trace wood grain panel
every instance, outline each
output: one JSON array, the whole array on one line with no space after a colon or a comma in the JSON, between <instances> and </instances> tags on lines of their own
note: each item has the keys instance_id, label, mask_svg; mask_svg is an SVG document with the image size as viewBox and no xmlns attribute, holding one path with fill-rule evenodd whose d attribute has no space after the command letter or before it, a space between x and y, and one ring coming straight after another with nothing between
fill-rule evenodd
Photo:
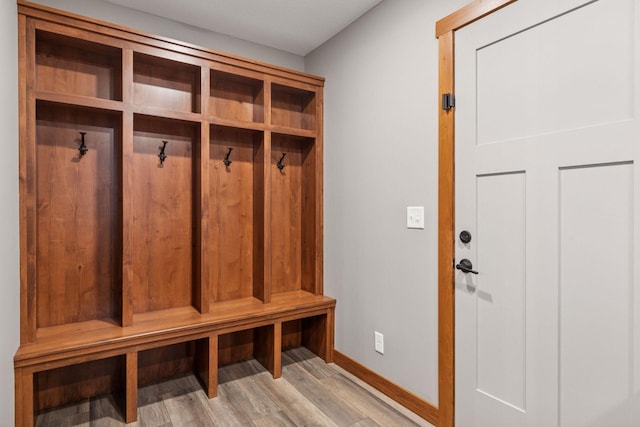
<instances>
[{"instance_id":1,"label":"wood grain panel","mask_svg":"<svg viewBox=\"0 0 640 427\"><path fill-rule=\"evenodd\" d=\"M272 84L271 124L284 127L311 130L316 130L316 110L315 93L301 89L275 84Z\"/></svg>"},{"instance_id":2,"label":"wood grain panel","mask_svg":"<svg viewBox=\"0 0 640 427\"><path fill-rule=\"evenodd\" d=\"M298 319L282 323L282 351L302 346L302 320Z\"/></svg>"},{"instance_id":3,"label":"wood grain panel","mask_svg":"<svg viewBox=\"0 0 640 427\"><path fill-rule=\"evenodd\" d=\"M111 358L88 362L81 364L35 373L34 377L35 399L35 410L38 411L101 395L123 389L124 385L122 382L124 365L124 357Z\"/></svg>"},{"instance_id":4,"label":"wood grain panel","mask_svg":"<svg viewBox=\"0 0 640 427\"><path fill-rule=\"evenodd\" d=\"M301 289L315 289L315 265L313 257L308 251L315 252L315 224L315 181L309 177L315 169L315 160L313 149L313 140L274 134L272 138L272 148L271 163L268 167L272 168L271 209L272 220L271 227L271 243L272 257L271 266L272 294ZM285 167L280 171L275 166L285 152L283 163Z\"/></svg>"},{"instance_id":5,"label":"wood grain panel","mask_svg":"<svg viewBox=\"0 0 640 427\"><path fill-rule=\"evenodd\" d=\"M138 353L138 382L140 386L158 382L163 380L188 374L194 372L195 360L195 341L190 341L142 351Z\"/></svg>"},{"instance_id":6,"label":"wood grain panel","mask_svg":"<svg viewBox=\"0 0 640 427\"><path fill-rule=\"evenodd\" d=\"M214 334L206 338L196 341L195 370L203 386L208 398L216 397L217 393L218 350L218 334Z\"/></svg>"},{"instance_id":7,"label":"wood grain panel","mask_svg":"<svg viewBox=\"0 0 640 427\"><path fill-rule=\"evenodd\" d=\"M135 200L134 195L134 182L135 184L133 165L133 137L134 121L132 112L124 112L123 118L122 161L123 166L122 177L122 322L122 326L131 326L133 321L134 301L134 296L133 292L135 268L134 263L134 237L136 234L135 225L133 220L134 204ZM130 60L132 55L128 55Z\"/></svg>"},{"instance_id":8,"label":"wood grain panel","mask_svg":"<svg viewBox=\"0 0 640 427\"><path fill-rule=\"evenodd\" d=\"M275 343L276 339L275 332L275 325L267 325L265 326L254 329L254 358L266 369L274 375L276 366L275 367L276 359L280 358L276 356L276 352L280 352L281 348L276 348Z\"/></svg>"},{"instance_id":9,"label":"wood grain panel","mask_svg":"<svg viewBox=\"0 0 640 427\"><path fill-rule=\"evenodd\" d=\"M209 168L210 144L205 143L193 150L193 163L194 167L193 174L194 220L193 225L194 239L193 262L193 306L202 314L209 312L210 304L210 265L208 261L209 257L209 204L210 200L209 181ZM200 141L210 141L210 123L202 121L200 128ZM208 80L208 69L203 68L202 80Z\"/></svg>"},{"instance_id":10,"label":"wood grain panel","mask_svg":"<svg viewBox=\"0 0 640 427\"><path fill-rule=\"evenodd\" d=\"M262 81L247 77L218 71L212 71L211 76L211 89L210 106L211 114L216 117L244 122L249 122L264 123L264 85Z\"/></svg>"},{"instance_id":11,"label":"wood grain panel","mask_svg":"<svg viewBox=\"0 0 640 427\"><path fill-rule=\"evenodd\" d=\"M133 221L132 229L133 267L133 297L134 313L192 305L193 268L192 264L193 240L193 150L199 148L200 126L188 123L156 119L144 116L136 116L134 120L134 136L131 166L135 173L132 185ZM157 157L164 140L168 141L166 148L167 159L162 164Z\"/></svg>"},{"instance_id":12,"label":"wood grain panel","mask_svg":"<svg viewBox=\"0 0 640 427\"><path fill-rule=\"evenodd\" d=\"M302 180L301 184L302 188L301 212L302 224L300 240L301 240L301 289L311 293L317 294L319 267L318 262L318 258L322 252L318 253L318 240L321 239L319 227L320 224L318 216L323 215L318 209L318 180L323 178L318 176L318 169L317 164L322 154L320 150L318 152L317 141L309 141L302 144Z\"/></svg>"},{"instance_id":13,"label":"wood grain panel","mask_svg":"<svg viewBox=\"0 0 640 427\"><path fill-rule=\"evenodd\" d=\"M271 142L271 132L265 132L263 144L257 147L254 153L254 173L253 177L254 191L253 216L254 220L253 249L254 254L253 275L254 279L253 290L253 297L265 303L269 303L272 297L271 278L271 235L269 231L272 215L270 206L271 202L271 182L272 170L270 166ZM270 85L266 87L268 95Z\"/></svg>"},{"instance_id":14,"label":"wood grain panel","mask_svg":"<svg viewBox=\"0 0 640 427\"><path fill-rule=\"evenodd\" d=\"M220 335L219 338L219 354L218 366L224 366L246 360L252 359L254 356L254 332L252 328L248 330L241 331Z\"/></svg>"},{"instance_id":15,"label":"wood grain panel","mask_svg":"<svg viewBox=\"0 0 640 427\"><path fill-rule=\"evenodd\" d=\"M25 344L35 340L37 325L37 295L36 288L37 284L35 260L36 256L36 232L37 226L36 191L36 172L35 165L36 159L35 128L34 124L36 119L35 100L30 96L35 84L35 65L32 59L35 55L35 35L33 29L33 23L20 15L18 20L19 30L19 65L20 69L19 78L19 122L20 128L19 143L20 240L20 343Z\"/></svg>"},{"instance_id":16,"label":"wood grain panel","mask_svg":"<svg viewBox=\"0 0 640 427\"><path fill-rule=\"evenodd\" d=\"M15 368L14 373L15 393L14 397L15 405L15 426L19 427L26 426L33 426L35 413L34 406L34 380L32 371L27 368Z\"/></svg>"},{"instance_id":17,"label":"wood grain panel","mask_svg":"<svg viewBox=\"0 0 640 427\"><path fill-rule=\"evenodd\" d=\"M37 164L37 255L38 328L104 318L117 318L121 310L120 259L121 255L119 191L120 185L121 120L119 115L42 103L37 108L36 148ZM80 131L86 132L85 141L89 151L83 156L79 155Z\"/></svg>"},{"instance_id":18,"label":"wood grain panel","mask_svg":"<svg viewBox=\"0 0 640 427\"><path fill-rule=\"evenodd\" d=\"M134 102L139 105L154 106L170 110L197 113L201 112L200 95L200 71L199 67L139 53L134 53L134 83Z\"/></svg>"},{"instance_id":19,"label":"wood grain panel","mask_svg":"<svg viewBox=\"0 0 640 427\"><path fill-rule=\"evenodd\" d=\"M125 366L123 383L125 384L124 415L126 424L136 421L138 409L138 352L130 352L125 355Z\"/></svg>"},{"instance_id":20,"label":"wood grain panel","mask_svg":"<svg viewBox=\"0 0 640 427\"><path fill-rule=\"evenodd\" d=\"M454 309L455 305L453 260L455 255L454 240L454 150L455 108L447 111L439 108L439 148L438 209L438 365L439 373L438 386L439 400L438 417L440 426L452 427L454 423L454 373L455 367L454 330ZM449 32L439 37L439 94L454 93L454 32Z\"/></svg>"},{"instance_id":21,"label":"wood grain panel","mask_svg":"<svg viewBox=\"0 0 640 427\"><path fill-rule=\"evenodd\" d=\"M121 77L122 67L120 50L112 47L42 31L36 31L36 75L37 89L41 90L114 100L122 100L122 82Z\"/></svg>"},{"instance_id":22,"label":"wood grain panel","mask_svg":"<svg viewBox=\"0 0 640 427\"><path fill-rule=\"evenodd\" d=\"M315 269L315 276L314 289L304 289L317 295L324 295L324 218L323 214L324 210L324 118L323 114L324 108L324 93L322 88L318 88L316 95L316 106L317 132L313 150L315 151L314 167L315 171L314 183L315 187L315 214L313 225L315 236L313 241L314 249L314 259L312 268ZM333 320L330 325L333 337ZM331 350L329 360L333 359ZM332 350L333 345L329 346Z\"/></svg>"},{"instance_id":23,"label":"wood grain panel","mask_svg":"<svg viewBox=\"0 0 640 427\"><path fill-rule=\"evenodd\" d=\"M330 346L331 341L328 327L331 321L327 315L320 315L302 319L302 344L307 348L327 362L330 362L333 350Z\"/></svg>"},{"instance_id":24,"label":"wood grain panel","mask_svg":"<svg viewBox=\"0 0 640 427\"><path fill-rule=\"evenodd\" d=\"M253 272L255 247L254 240L260 242L264 229L261 222L254 219L254 201L255 193L254 184L264 176L261 164L255 164L255 160L262 152L263 134L258 132L215 126L211 134L209 173L209 187L213 193L209 201L209 257L212 302L249 297L254 295L254 286L262 286L262 281L260 276L254 278ZM223 161L228 152L231 164L226 167Z\"/></svg>"}]
</instances>

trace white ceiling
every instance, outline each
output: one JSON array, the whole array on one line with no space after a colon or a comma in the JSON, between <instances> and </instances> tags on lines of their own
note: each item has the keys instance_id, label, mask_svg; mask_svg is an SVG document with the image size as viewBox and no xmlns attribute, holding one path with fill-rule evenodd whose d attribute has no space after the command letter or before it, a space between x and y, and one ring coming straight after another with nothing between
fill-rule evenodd
<instances>
[{"instance_id":1,"label":"white ceiling","mask_svg":"<svg viewBox=\"0 0 640 427\"><path fill-rule=\"evenodd\" d=\"M383 0L155 0L106 0L113 3L212 31L304 56L339 32Z\"/></svg>"}]
</instances>

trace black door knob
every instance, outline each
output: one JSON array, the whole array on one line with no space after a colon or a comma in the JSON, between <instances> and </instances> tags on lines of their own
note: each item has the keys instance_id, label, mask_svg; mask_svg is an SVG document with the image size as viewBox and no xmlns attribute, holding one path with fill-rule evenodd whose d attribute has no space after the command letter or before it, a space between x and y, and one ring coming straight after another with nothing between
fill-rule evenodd
<instances>
[{"instance_id":1,"label":"black door knob","mask_svg":"<svg viewBox=\"0 0 640 427\"><path fill-rule=\"evenodd\" d=\"M455 266L456 268L464 273L467 273L478 274L478 272L474 270L473 271L473 266L471 261L467 259L462 259L459 264Z\"/></svg>"},{"instance_id":2,"label":"black door knob","mask_svg":"<svg viewBox=\"0 0 640 427\"><path fill-rule=\"evenodd\" d=\"M472 239L471 233L465 230L464 230L460 232L459 237L460 241L466 244L470 242Z\"/></svg>"}]
</instances>

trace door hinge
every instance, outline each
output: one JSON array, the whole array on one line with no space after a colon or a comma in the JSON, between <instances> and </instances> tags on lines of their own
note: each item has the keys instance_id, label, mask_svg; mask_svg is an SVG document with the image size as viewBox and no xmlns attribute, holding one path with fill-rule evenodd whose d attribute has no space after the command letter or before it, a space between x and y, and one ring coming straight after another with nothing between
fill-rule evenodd
<instances>
[{"instance_id":1,"label":"door hinge","mask_svg":"<svg viewBox=\"0 0 640 427\"><path fill-rule=\"evenodd\" d=\"M447 111L454 107L455 107L455 97L454 95L450 93L445 93L447 94L442 94L442 110L446 110Z\"/></svg>"}]
</instances>

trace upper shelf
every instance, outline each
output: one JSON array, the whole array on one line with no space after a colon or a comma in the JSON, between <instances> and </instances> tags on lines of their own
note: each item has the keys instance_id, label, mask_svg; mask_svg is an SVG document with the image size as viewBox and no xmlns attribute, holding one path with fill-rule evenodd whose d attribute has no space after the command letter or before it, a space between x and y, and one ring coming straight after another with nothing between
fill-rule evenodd
<instances>
[{"instance_id":1,"label":"upper shelf","mask_svg":"<svg viewBox=\"0 0 640 427\"><path fill-rule=\"evenodd\" d=\"M41 91L45 91L118 101L122 101L122 53L120 49L84 40L38 30L36 34L36 88Z\"/></svg>"},{"instance_id":2,"label":"upper shelf","mask_svg":"<svg viewBox=\"0 0 640 427\"><path fill-rule=\"evenodd\" d=\"M272 125L279 127L315 131L317 126L316 119L316 93L298 88L273 83L271 88L272 96L272 112L271 121Z\"/></svg>"},{"instance_id":3,"label":"upper shelf","mask_svg":"<svg viewBox=\"0 0 640 427\"><path fill-rule=\"evenodd\" d=\"M173 61L136 52L134 53L133 80L134 103L137 105L158 107L163 109L191 113L200 113L201 75L199 66Z\"/></svg>"},{"instance_id":4,"label":"upper shelf","mask_svg":"<svg viewBox=\"0 0 640 427\"><path fill-rule=\"evenodd\" d=\"M211 88L210 109L214 119L230 120L249 123L264 123L264 81L244 76L232 74L216 70L212 70L211 75Z\"/></svg>"}]
</instances>

